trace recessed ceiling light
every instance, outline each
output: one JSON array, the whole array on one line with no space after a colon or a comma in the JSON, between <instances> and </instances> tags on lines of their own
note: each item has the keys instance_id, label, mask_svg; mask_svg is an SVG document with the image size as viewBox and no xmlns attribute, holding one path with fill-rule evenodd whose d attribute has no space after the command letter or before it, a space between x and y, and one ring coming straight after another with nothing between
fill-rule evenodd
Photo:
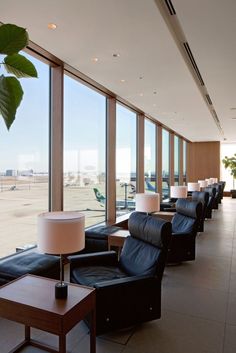
<instances>
[{"instance_id":1,"label":"recessed ceiling light","mask_svg":"<svg viewBox=\"0 0 236 353\"><path fill-rule=\"evenodd\" d=\"M57 27L58 26L54 23L48 23L48 29L55 30Z\"/></svg>"},{"instance_id":2,"label":"recessed ceiling light","mask_svg":"<svg viewBox=\"0 0 236 353\"><path fill-rule=\"evenodd\" d=\"M97 57L93 57L95 58L92 58L93 63L94 62L98 62L99 59Z\"/></svg>"},{"instance_id":3,"label":"recessed ceiling light","mask_svg":"<svg viewBox=\"0 0 236 353\"><path fill-rule=\"evenodd\" d=\"M123 79L119 80L123 83L125 82L125 79Z\"/></svg>"},{"instance_id":4,"label":"recessed ceiling light","mask_svg":"<svg viewBox=\"0 0 236 353\"><path fill-rule=\"evenodd\" d=\"M144 93L139 93L139 97L140 95L142 98L143 94Z\"/></svg>"},{"instance_id":5,"label":"recessed ceiling light","mask_svg":"<svg viewBox=\"0 0 236 353\"><path fill-rule=\"evenodd\" d=\"M120 55L119 53L118 53L113 53L112 56L116 58L121 56Z\"/></svg>"},{"instance_id":6,"label":"recessed ceiling light","mask_svg":"<svg viewBox=\"0 0 236 353\"><path fill-rule=\"evenodd\" d=\"M153 107L156 107L156 104L154 102Z\"/></svg>"}]
</instances>

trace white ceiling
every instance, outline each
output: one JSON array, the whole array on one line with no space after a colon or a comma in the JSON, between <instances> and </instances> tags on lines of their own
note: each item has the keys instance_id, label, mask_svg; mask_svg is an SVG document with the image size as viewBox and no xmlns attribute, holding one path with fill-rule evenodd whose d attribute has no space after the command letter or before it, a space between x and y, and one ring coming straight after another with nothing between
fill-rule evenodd
<instances>
[{"instance_id":1,"label":"white ceiling","mask_svg":"<svg viewBox=\"0 0 236 353\"><path fill-rule=\"evenodd\" d=\"M236 102L235 80L236 76L236 49L234 37L236 32L236 23L234 19L236 0L172 0L179 20L199 68L224 132L224 136L221 135L166 25L154 0L42 0L38 1L26 0L8 0L0 2L0 20L4 23L14 23L27 28L31 40L115 93L185 137L192 141L221 140L225 137L229 141L236 141L236 120L230 119L236 116ZM47 23L56 23L58 27L54 31L47 29ZM115 52L121 55L116 58L112 57ZM95 57L99 58L96 63L91 60ZM126 80L122 84L121 79Z\"/></svg>"}]
</instances>

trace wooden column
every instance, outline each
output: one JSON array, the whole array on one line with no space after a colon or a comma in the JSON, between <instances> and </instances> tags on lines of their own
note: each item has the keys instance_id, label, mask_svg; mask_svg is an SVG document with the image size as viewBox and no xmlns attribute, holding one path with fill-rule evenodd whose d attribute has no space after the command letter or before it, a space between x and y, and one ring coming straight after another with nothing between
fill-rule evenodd
<instances>
[{"instance_id":1,"label":"wooden column","mask_svg":"<svg viewBox=\"0 0 236 353\"><path fill-rule=\"evenodd\" d=\"M137 173L136 192L143 193L144 191L144 182L145 184L144 175L144 128L145 130L144 119L145 119L143 114L138 114L137 117L137 154L136 169Z\"/></svg>"},{"instance_id":2,"label":"wooden column","mask_svg":"<svg viewBox=\"0 0 236 353\"><path fill-rule=\"evenodd\" d=\"M157 125L156 128L156 137L157 139L156 144L157 148L156 153L156 166L157 184L157 191L160 195L160 199L162 199L162 127Z\"/></svg>"},{"instance_id":3,"label":"wooden column","mask_svg":"<svg viewBox=\"0 0 236 353\"><path fill-rule=\"evenodd\" d=\"M107 143L106 150L106 169L107 173L106 188L106 218L108 222L115 222L116 218L116 102L115 98L107 98L107 120L106 139Z\"/></svg>"},{"instance_id":4,"label":"wooden column","mask_svg":"<svg viewBox=\"0 0 236 353\"><path fill-rule=\"evenodd\" d=\"M183 139L181 138L179 138L179 185L183 185Z\"/></svg>"},{"instance_id":5,"label":"wooden column","mask_svg":"<svg viewBox=\"0 0 236 353\"><path fill-rule=\"evenodd\" d=\"M58 211L63 210L63 102L64 98L63 91L63 81L64 75L63 66L58 66L50 68L50 90L51 94L50 105L50 142L49 175L49 211Z\"/></svg>"},{"instance_id":6,"label":"wooden column","mask_svg":"<svg viewBox=\"0 0 236 353\"><path fill-rule=\"evenodd\" d=\"M174 135L175 134L171 133L169 135L169 152L170 150L169 159L169 174L170 186L173 185L174 185Z\"/></svg>"}]
</instances>

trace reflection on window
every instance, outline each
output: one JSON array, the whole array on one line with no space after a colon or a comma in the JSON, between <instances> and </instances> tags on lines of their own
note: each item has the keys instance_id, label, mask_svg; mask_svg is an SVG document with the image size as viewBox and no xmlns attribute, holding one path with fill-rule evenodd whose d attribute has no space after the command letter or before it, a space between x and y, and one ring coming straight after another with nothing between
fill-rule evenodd
<instances>
[{"instance_id":1,"label":"reflection on window","mask_svg":"<svg viewBox=\"0 0 236 353\"><path fill-rule=\"evenodd\" d=\"M106 200L105 187L106 183L105 162L105 133L106 111L106 98L93 90L73 79L65 75L64 78L64 210L77 210L85 213L85 225L87 226L101 222L105 220L106 206Z\"/></svg>"},{"instance_id":2,"label":"reflection on window","mask_svg":"<svg viewBox=\"0 0 236 353\"><path fill-rule=\"evenodd\" d=\"M119 215L130 212L130 210L135 210L135 200L134 200L136 189L136 114L130 110L118 104L116 106L116 205L117 215Z\"/></svg>"},{"instance_id":3,"label":"reflection on window","mask_svg":"<svg viewBox=\"0 0 236 353\"><path fill-rule=\"evenodd\" d=\"M34 64L38 72L38 79L20 79L25 94L17 112L16 119L9 132L6 128L1 116L0 119L0 216L0 231L2 236L1 240L0 257L8 255L18 250L29 247L31 245L36 244L36 228L37 215L48 210L48 144L49 106L49 66L30 56L25 53L22 54L31 60Z\"/></svg>"},{"instance_id":4,"label":"reflection on window","mask_svg":"<svg viewBox=\"0 0 236 353\"><path fill-rule=\"evenodd\" d=\"M174 183L175 185L179 185L179 138L176 136L174 136Z\"/></svg>"},{"instance_id":5,"label":"reflection on window","mask_svg":"<svg viewBox=\"0 0 236 353\"><path fill-rule=\"evenodd\" d=\"M183 184L186 185L186 160L187 152L186 154L187 150L187 144L185 140L183 140Z\"/></svg>"},{"instance_id":6,"label":"reflection on window","mask_svg":"<svg viewBox=\"0 0 236 353\"><path fill-rule=\"evenodd\" d=\"M162 198L165 199L169 197L170 186L169 179L170 181L169 164L169 133L167 130L163 129L162 132Z\"/></svg>"},{"instance_id":7,"label":"reflection on window","mask_svg":"<svg viewBox=\"0 0 236 353\"><path fill-rule=\"evenodd\" d=\"M156 161L155 163L156 157L156 127L154 123L147 119L145 119L145 142L144 157L144 161L145 183L145 190L151 191L155 192L156 190Z\"/></svg>"}]
</instances>

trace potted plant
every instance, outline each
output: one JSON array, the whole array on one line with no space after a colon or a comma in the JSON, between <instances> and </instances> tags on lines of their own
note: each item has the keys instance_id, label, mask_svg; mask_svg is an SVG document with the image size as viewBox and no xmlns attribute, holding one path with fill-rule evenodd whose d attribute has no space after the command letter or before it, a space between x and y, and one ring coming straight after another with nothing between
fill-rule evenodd
<instances>
[{"instance_id":1,"label":"potted plant","mask_svg":"<svg viewBox=\"0 0 236 353\"><path fill-rule=\"evenodd\" d=\"M23 96L23 91L18 78L33 77L37 77L37 72L33 64L29 60L19 53L19 52L27 46L29 41L28 34L25 28L19 27L13 24L4 24L0 26L0 55L1 57L0 68L4 67L8 75L0 74L0 114L3 118L7 128L9 129L15 118L16 112L19 106ZM5 54L5 58L1 56Z\"/></svg>"},{"instance_id":2,"label":"potted plant","mask_svg":"<svg viewBox=\"0 0 236 353\"><path fill-rule=\"evenodd\" d=\"M231 194L232 198L236 198L235 182L236 176L236 153L231 157L227 157L226 155L222 161L224 165L225 169L227 169L227 167L230 171L230 173L233 177L233 189L231 190Z\"/></svg>"}]
</instances>

